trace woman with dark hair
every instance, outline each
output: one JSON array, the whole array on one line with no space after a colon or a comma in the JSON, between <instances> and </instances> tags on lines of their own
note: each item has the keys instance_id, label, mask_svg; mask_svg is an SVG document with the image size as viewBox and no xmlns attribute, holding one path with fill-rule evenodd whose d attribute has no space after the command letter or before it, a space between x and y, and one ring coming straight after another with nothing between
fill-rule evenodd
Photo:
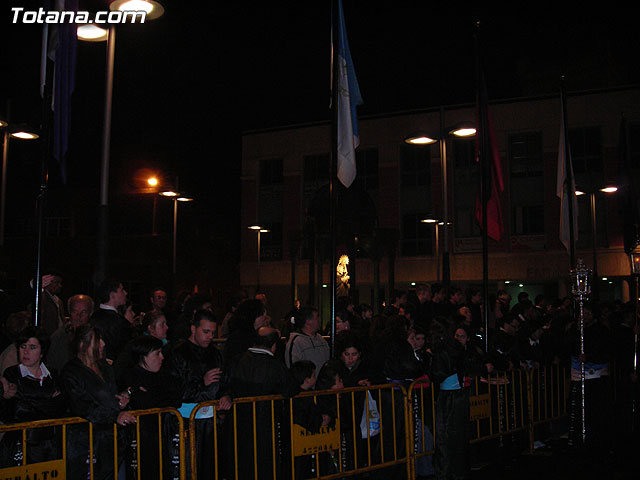
<instances>
[{"instance_id":1,"label":"woman with dark hair","mask_svg":"<svg viewBox=\"0 0 640 480\"><path fill-rule=\"evenodd\" d=\"M121 385L127 385L130 389L130 407L135 410L170 407L179 407L181 403L181 392L162 367L164 358L162 341L151 335L142 335L132 342L131 355L136 364L124 373ZM140 429L140 441L134 445L140 445L141 457L145 459L141 466L141 478L150 479L159 478L158 439L158 420L156 415L139 417ZM175 453L170 451L171 442L164 440L163 445L165 452L163 464L166 478L172 478L171 463L168 459ZM130 466L131 478L137 478L137 467L136 456L132 454ZM166 420L172 417L168 416L163 423L165 434L170 437L173 424L167 425ZM135 447L131 450L135 452Z\"/></svg>"},{"instance_id":2,"label":"woman with dark hair","mask_svg":"<svg viewBox=\"0 0 640 480\"><path fill-rule=\"evenodd\" d=\"M257 299L250 299L241 303L236 310L234 315L229 321L229 335L224 347L223 356L225 364L229 365L233 364L235 359L252 347L257 337L257 330L266 324L266 309L263 302Z\"/></svg>"},{"instance_id":3,"label":"woman with dark hair","mask_svg":"<svg viewBox=\"0 0 640 480\"><path fill-rule=\"evenodd\" d=\"M372 463L379 462L380 455L379 434L379 419L370 417L369 430L367 430L367 414L364 406L369 406L371 402L376 401L377 396L364 391L344 394L342 397L340 406L341 418L341 430L343 450L342 454L343 466L349 470L354 468L354 459L353 444L357 446L358 467L369 465L367 454L370 451ZM364 352L360 338L354 332L346 331L336 335L335 348L336 365L344 387L368 387L375 383L385 383L384 379L374 372ZM367 436L371 436L369 451L367 447ZM377 430L375 427L374 422L378 422Z\"/></svg>"},{"instance_id":4,"label":"woman with dark hair","mask_svg":"<svg viewBox=\"0 0 640 480\"><path fill-rule=\"evenodd\" d=\"M77 355L64 366L61 376L61 383L72 415L84 418L93 424L94 480L110 479L114 478L113 423L124 426L136 423L136 418L124 410L129 402L128 392L118 393L113 370L104 359L104 343L98 330L92 326L82 326L76 330L72 346ZM89 461L88 428L83 424L68 427L68 438L73 438L73 442L68 443L68 478L84 478L88 477ZM119 469L123 464L124 429L118 429L118 457Z\"/></svg>"},{"instance_id":5,"label":"woman with dark hair","mask_svg":"<svg viewBox=\"0 0 640 480\"><path fill-rule=\"evenodd\" d=\"M16 385L16 393L7 403L5 412L8 416L9 421L19 423L61 417L65 411L65 403L60 391L57 373L53 371L49 371L42 360L46 354L49 344L48 338L43 331L34 327L28 327L19 334L15 341L18 352L18 364L8 368L5 372L5 377L8 382ZM41 462L58 458L58 444L57 431L52 427L27 430L27 463ZM20 432L11 432L18 435L6 435L3 440L3 444L14 447L13 451L22 455ZM7 452L3 447L3 453Z\"/></svg>"},{"instance_id":6,"label":"woman with dark hair","mask_svg":"<svg viewBox=\"0 0 640 480\"><path fill-rule=\"evenodd\" d=\"M436 442L435 465L437 478L448 479L468 478L469 470L468 456L469 436L469 403L466 377L483 373L489 373L494 369L490 363L482 364L480 358L473 349L468 348L469 333L464 323L448 329L448 334L434 345L431 378L434 383L440 386L436 404Z\"/></svg>"},{"instance_id":7,"label":"woman with dark hair","mask_svg":"<svg viewBox=\"0 0 640 480\"><path fill-rule=\"evenodd\" d=\"M166 317L161 311L150 311L143 316L141 327L141 336L150 336L159 340L162 344L162 353L165 358L170 355L171 349L167 341L167 333L168 329ZM113 365L118 385L123 389L127 388L126 382L123 377L127 371L135 366L138 362L136 355L132 351L135 340L140 335L136 335L136 337L127 344L116 360Z\"/></svg>"}]
</instances>

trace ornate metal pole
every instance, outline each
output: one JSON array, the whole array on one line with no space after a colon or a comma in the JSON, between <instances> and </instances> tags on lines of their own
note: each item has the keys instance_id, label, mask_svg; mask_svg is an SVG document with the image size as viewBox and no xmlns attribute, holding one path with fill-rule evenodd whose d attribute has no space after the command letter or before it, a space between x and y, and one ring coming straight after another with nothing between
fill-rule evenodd
<instances>
[{"instance_id":1,"label":"ornate metal pole","mask_svg":"<svg viewBox=\"0 0 640 480\"><path fill-rule=\"evenodd\" d=\"M571 270L570 275L572 286L572 293L574 297L578 299L579 307L580 331L580 358L581 400L581 412L582 440L584 446L586 437L585 406L585 378L584 349L584 303L588 298L591 292L591 271L586 268L582 259L578 259L576 268Z\"/></svg>"}]
</instances>

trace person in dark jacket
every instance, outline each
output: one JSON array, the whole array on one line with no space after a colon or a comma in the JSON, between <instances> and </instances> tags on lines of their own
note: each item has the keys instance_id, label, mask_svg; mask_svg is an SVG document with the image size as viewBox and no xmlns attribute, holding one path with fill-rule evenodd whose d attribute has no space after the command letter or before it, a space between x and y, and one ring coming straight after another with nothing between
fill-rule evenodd
<instances>
[{"instance_id":1,"label":"person in dark jacket","mask_svg":"<svg viewBox=\"0 0 640 480\"><path fill-rule=\"evenodd\" d=\"M468 452L469 440L469 404L466 377L493 370L493 365L489 363L483 365L474 351L467 349L469 334L464 325L458 325L435 345L430 377L435 384L440 385L436 406L436 450L435 457L436 479L460 479L467 478L469 474Z\"/></svg>"},{"instance_id":2,"label":"person in dark jacket","mask_svg":"<svg viewBox=\"0 0 640 480\"><path fill-rule=\"evenodd\" d=\"M42 360L46 354L48 345L48 338L43 330L30 327L22 331L16 340L19 364L8 368L5 372L5 377L7 381L16 385L16 392L5 407L9 421L19 423L61 417L67 408L60 390L58 376L55 370L48 370ZM59 433L52 427L27 430L27 463L41 462L58 458L59 452ZM19 446L11 450L21 452L21 432L17 431L7 435L3 439L3 453L6 452L4 446Z\"/></svg>"},{"instance_id":3,"label":"person in dark jacket","mask_svg":"<svg viewBox=\"0 0 640 480\"><path fill-rule=\"evenodd\" d=\"M170 373L172 381L178 386L181 393L181 403L180 412L185 419L189 419L192 412L199 403L221 399L217 407L222 410L228 410L231 405L229 396L224 393L226 383L223 374L223 361L221 353L211 344L217 329L217 322L212 312L202 309L194 313L192 323L190 327L191 333L188 339L177 345L173 352L170 363ZM197 470L199 478L213 478L214 462L212 456L214 449L213 441L214 435L213 406L206 406L199 409L195 416L196 428Z\"/></svg>"},{"instance_id":4,"label":"person in dark jacket","mask_svg":"<svg viewBox=\"0 0 640 480\"><path fill-rule=\"evenodd\" d=\"M250 299L241 303L236 310L233 317L229 321L229 335L224 347L223 356L225 364L229 365L234 362L250 348L254 345L257 337L257 330L266 324L267 313L263 302L258 299Z\"/></svg>"},{"instance_id":5,"label":"person in dark jacket","mask_svg":"<svg viewBox=\"0 0 640 480\"><path fill-rule=\"evenodd\" d=\"M281 475L284 467L283 463L282 446L279 442L283 421L283 402L279 401L263 401L256 402L254 411L251 404L241 404L236 407L237 432L245 432L249 441L238 441L238 478L253 478L256 473L260 479L273 478L274 465L277 478ZM239 357L235 363L231 375L230 388L234 398L280 395L291 397L300 391L300 386L295 384L293 378L282 362L274 357L280 335L278 331L271 327L260 327L257 331L252 346ZM253 450L253 434L255 430L257 451ZM233 435L229 435L228 446L233 447ZM254 472L253 460L255 454L257 463L257 472ZM272 406L275 418L272 423ZM238 310L242 310L242 304ZM274 448L276 453L273 457Z\"/></svg>"},{"instance_id":6,"label":"person in dark jacket","mask_svg":"<svg viewBox=\"0 0 640 480\"><path fill-rule=\"evenodd\" d=\"M105 480L114 478L113 423L125 427L136 422L136 418L125 410L129 401L128 392L118 393L113 370L104 359L105 344L97 327L83 326L76 330L73 345L76 356L66 364L61 374L61 384L71 415L83 417L93 424L94 480ZM68 443L67 452L68 465L67 470L68 478L87 478L89 467L89 439L87 426L83 424L68 427L68 438L74 440ZM118 429L118 471L124 466L125 429Z\"/></svg>"},{"instance_id":7,"label":"person in dark jacket","mask_svg":"<svg viewBox=\"0 0 640 480\"><path fill-rule=\"evenodd\" d=\"M105 279L98 289L97 296L100 303L99 309L94 312L90 319L90 324L94 326L100 331L100 335L105 344L105 359L111 366L131 338L131 325L118 311L118 307L126 304L127 298L127 293L124 289L120 281L113 279Z\"/></svg>"},{"instance_id":8,"label":"person in dark jacket","mask_svg":"<svg viewBox=\"0 0 640 480\"><path fill-rule=\"evenodd\" d=\"M162 368L164 358L162 341L152 335L145 335L134 340L131 349L131 357L137 362L134 366L125 371L121 380L121 388L129 388L131 393L130 400L130 407L135 410L144 410L156 408L177 407L181 405L180 392L175 383L169 378L167 370ZM149 479L159 478L158 437L158 419L155 414L140 417L138 421L140 425L140 440L132 443L130 469L131 478L137 478L138 468L134 449L139 446L141 456L144 460L140 466L142 478ZM163 439L162 443L165 454L163 464L164 478L173 478L177 472L172 471L173 465L168 459L177 452L171 452L171 443L168 437ZM162 415L163 425L163 430L169 437L175 424L171 415Z\"/></svg>"}]
</instances>

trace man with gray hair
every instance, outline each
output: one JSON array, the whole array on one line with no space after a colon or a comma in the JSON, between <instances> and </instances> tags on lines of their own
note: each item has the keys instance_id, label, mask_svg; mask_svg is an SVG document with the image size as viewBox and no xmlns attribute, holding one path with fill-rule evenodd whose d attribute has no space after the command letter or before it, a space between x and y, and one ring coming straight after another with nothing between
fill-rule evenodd
<instances>
[{"instance_id":1,"label":"man with gray hair","mask_svg":"<svg viewBox=\"0 0 640 480\"><path fill-rule=\"evenodd\" d=\"M75 330L79 327L87 324L91 315L94 310L94 301L90 296L83 294L78 294L69 298L67 302L67 309L69 313L69 320L56 330L51 336L51 343L46 360L46 365L55 369L59 372L72 357L70 346Z\"/></svg>"}]
</instances>

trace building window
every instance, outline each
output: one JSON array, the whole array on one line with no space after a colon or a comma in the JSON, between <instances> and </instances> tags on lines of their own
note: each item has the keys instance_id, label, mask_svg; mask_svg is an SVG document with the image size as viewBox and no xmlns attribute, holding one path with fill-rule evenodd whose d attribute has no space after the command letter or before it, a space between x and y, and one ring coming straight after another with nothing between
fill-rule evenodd
<instances>
[{"instance_id":1,"label":"building window","mask_svg":"<svg viewBox=\"0 0 640 480\"><path fill-rule=\"evenodd\" d=\"M268 260L282 260L282 230L283 208L283 161L280 157L279 158L265 159L260 161L260 182L258 196L258 220L261 225L271 231L261 235L261 259Z\"/></svg>"},{"instance_id":2,"label":"building window","mask_svg":"<svg viewBox=\"0 0 640 480\"><path fill-rule=\"evenodd\" d=\"M369 191L377 191L379 187L378 154L377 148L369 148L356 151L356 165L357 173L355 181L358 186L364 190Z\"/></svg>"},{"instance_id":3,"label":"building window","mask_svg":"<svg viewBox=\"0 0 640 480\"><path fill-rule=\"evenodd\" d=\"M596 228L597 232L596 247L608 247L608 238L606 228L606 194L602 194L597 190L603 186L604 178L604 170L601 138L601 127L595 127L570 129L569 134L571 157L577 189L587 192L595 192ZM593 246L592 233L592 219L590 194L578 196L578 231L577 248L587 248Z\"/></svg>"},{"instance_id":4,"label":"building window","mask_svg":"<svg viewBox=\"0 0 640 480\"><path fill-rule=\"evenodd\" d=\"M522 133L509 136L510 167L511 219L511 234L516 235L535 235L544 234L544 185L542 137L540 133Z\"/></svg>"},{"instance_id":5,"label":"building window","mask_svg":"<svg viewBox=\"0 0 640 480\"><path fill-rule=\"evenodd\" d=\"M282 223L264 223L263 225L269 232L261 233L260 242L260 257L261 261L277 261L282 259L283 242L282 240L283 236L282 231L283 228Z\"/></svg>"},{"instance_id":6,"label":"building window","mask_svg":"<svg viewBox=\"0 0 640 480\"><path fill-rule=\"evenodd\" d=\"M270 159L264 159L260 161L260 186L282 185L283 181L283 162L282 158L274 158Z\"/></svg>"},{"instance_id":7,"label":"building window","mask_svg":"<svg viewBox=\"0 0 640 480\"><path fill-rule=\"evenodd\" d=\"M430 225L419 221L427 217L427 213L423 212L417 213L403 214L402 218L401 233L402 240L401 243L401 252L403 256L422 256L431 254L432 248L432 239L433 229Z\"/></svg>"},{"instance_id":8,"label":"building window","mask_svg":"<svg viewBox=\"0 0 640 480\"><path fill-rule=\"evenodd\" d=\"M454 226L455 238L479 237L481 233L475 217L475 205L480 179L480 172L475 160L475 142L467 140L454 140L450 142L452 154L450 163L453 168L453 180Z\"/></svg>"},{"instance_id":9,"label":"building window","mask_svg":"<svg viewBox=\"0 0 640 480\"><path fill-rule=\"evenodd\" d=\"M424 146L402 145L400 154L401 156L401 187L429 186L431 182L431 171L430 167L431 159L431 151L430 146Z\"/></svg>"},{"instance_id":10,"label":"building window","mask_svg":"<svg viewBox=\"0 0 640 480\"><path fill-rule=\"evenodd\" d=\"M600 127L586 127L588 128L570 129L569 136L571 154L573 169L576 176L576 182L587 180L594 174L602 174L603 170L602 145L601 142L601 131Z\"/></svg>"}]
</instances>

